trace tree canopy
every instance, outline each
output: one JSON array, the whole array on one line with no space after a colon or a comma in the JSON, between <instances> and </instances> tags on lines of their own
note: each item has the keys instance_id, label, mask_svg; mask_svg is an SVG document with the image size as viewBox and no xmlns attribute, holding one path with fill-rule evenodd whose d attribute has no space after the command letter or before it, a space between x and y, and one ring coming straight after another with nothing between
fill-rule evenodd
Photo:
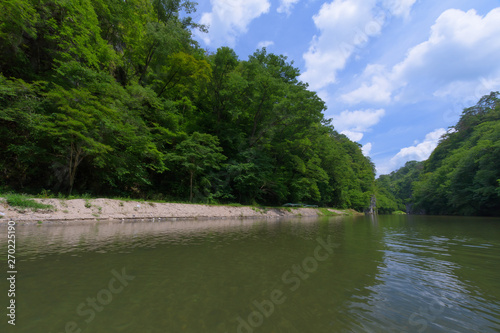
<instances>
[{"instance_id":1,"label":"tree canopy","mask_svg":"<svg viewBox=\"0 0 500 333\"><path fill-rule=\"evenodd\" d=\"M206 31L207 27L196 24L190 16L196 11L196 3L188 0L78 0L7 0L0 2L0 189L38 193L43 190L55 193L88 193L93 195L126 196L170 200L189 200L199 202L232 202L280 205L286 202L300 202L360 209L365 209L374 190L374 165L361 152L360 146L337 132L324 115L325 103L299 79L300 72L285 56L269 53L263 48L241 61L231 48L223 47L212 53L202 50L192 36L194 29Z\"/></svg>"},{"instance_id":2,"label":"tree canopy","mask_svg":"<svg viewBox=\"0 0 500 333\"><path fill-rule=\"evenodd\" d=\"M440 141L428 160L421 163L417 162L409 162L402 168L388 175L379 177L376 182L380 193L392 195L392 200L388 200L388 205L397 205L406 204L408 211L418 213L456 215L473 215L500 216L500 105L499 92L493 92L488 95L482 97L476 105L465 109L456 125L450 128Z\"/></svg>"}]
</instances>

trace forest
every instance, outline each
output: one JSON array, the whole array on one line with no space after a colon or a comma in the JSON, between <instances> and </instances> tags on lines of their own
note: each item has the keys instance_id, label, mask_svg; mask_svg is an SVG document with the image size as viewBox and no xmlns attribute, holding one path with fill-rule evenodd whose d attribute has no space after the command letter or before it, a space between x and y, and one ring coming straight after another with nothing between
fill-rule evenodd
<instances>
[{"instance_id":1,"label":"forest","mask_svg":"<svg viewBox=\"0 0 500 333\"><path fill-rule=\"evenodd\" d=\"M295 202L364 210L376 190L374 165L361 151L359 144L338 133L324 115L325 103L299 79L300 72L285 56L268 53L264 47L242 61L231 48L222 47L212 52L201 48L193 38L193 31L206 32L209 28L195 23L192 17L196 10L196 3L188 0L2 0L0 6L0 192L47 193L55 195L86 194L93 196L124 197L209 203L229 203L277 205ZM427 206L431 195L445 196L449 192L430 193L432 186L445 175L480 185L500 176L487 173L498 162L498 145L490 146L473 129L471 123L465 122L443 142L425 167L425 177L420 180L418 195L420 205ZM449 151L462 150L460 171L449 176L449 168L454 162L443 158ZM460 144L462 135L481 142L473 156ZM498 186L492 189L480 187L481 195L498 198ZM482 170L477 179L463 178L462 174ZM493 139L499 133L498 129L484 127ZM447 202L461 206L460 198L450 197ZM492 200L486 200L475 203L491 208ZM497 155L497 160L487 160L485 154ZM429 211L439 211L441 207L429 207Z\"/></svg>"},{"instance_id":2,"label":"forest","mask_svg":"<svg viewBox=\"0 0 500 333\"><path fill-rule=\"evenodd\" d=\"M500 92L493 92L488 95L482 97L476 105L465 109L456 125L449 128L448 132L441 138L439 144L428 159L422 162L410 161L402 168L387 175L380 176L376 181L377 196L379 212L388 213L400 210L416 214L500 216Z\"/></svg>"}]
</instances>

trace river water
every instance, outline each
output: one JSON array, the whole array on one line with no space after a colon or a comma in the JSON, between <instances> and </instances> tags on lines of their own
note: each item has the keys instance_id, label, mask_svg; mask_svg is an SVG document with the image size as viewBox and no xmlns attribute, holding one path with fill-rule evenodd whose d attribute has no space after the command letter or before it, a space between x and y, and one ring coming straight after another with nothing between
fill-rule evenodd
<instances>
[{"instance_id":1,"label":"river water","mask_svg":"<svg viewBox=\"0 0 500 333\"><path fill-rule=\"evenodd\" d=\"M96 224L17 226L16 326L7 325L6 311L8 285L4 277L0 282L0 299L3 311L0 332L86 332L90 333L137 332L301 332L500 332L500 219L408 216L307 218L286 220L232 220L102 223ZM7 229L4 223L1 227L0 252L2 275L6 277Z\"/></svg>"}]
</instances>

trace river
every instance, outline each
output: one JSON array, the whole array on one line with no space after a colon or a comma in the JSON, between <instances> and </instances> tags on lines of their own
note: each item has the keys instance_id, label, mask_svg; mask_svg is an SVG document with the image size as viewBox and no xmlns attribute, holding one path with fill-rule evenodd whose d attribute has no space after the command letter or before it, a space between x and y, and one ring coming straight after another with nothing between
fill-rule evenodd
<instances>
[{"instance_id":1,"label":"river","mask_svg":"<svg viewBox=\"0 0 500 333\"><path fill-rule=\"evenodd\" d=\"M3 312L0 332L94 333L133 332L236 332L242 333L265 332L307 333L340 332L500 332L500 219L455 217L401 216L362 216L358 217L332 217L279 220L233 220L138 222L60 225L17 226L16 327L9 325ZM0 226L0 256L5 277L7 247L6 224ZM4 277L0 283L1 311L6 313L8 284Z\"/></svg>"}]
</instances>

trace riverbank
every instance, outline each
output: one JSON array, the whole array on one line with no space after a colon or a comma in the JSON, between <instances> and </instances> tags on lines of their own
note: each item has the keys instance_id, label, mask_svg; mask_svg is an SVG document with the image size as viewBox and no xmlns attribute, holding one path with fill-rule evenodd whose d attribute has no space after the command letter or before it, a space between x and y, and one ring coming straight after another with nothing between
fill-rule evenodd
<instances>
[{"instance_id":1,"label":"riverbank","mask_svg":"<svg viewBox=\"0 0 500 333\"><path fill-rule=\"evenodd\" d=\"M357 214L353 211L325 208L291 208L287 207L273 208L246 206L233 206L169 203L161 203L145 201L135 201L99 198L95 199L31 199L39 204L51 206L50 208L40 209L34 209L11 206L2 198L0 202L0 223L12 220L19 222L32 223L66 221L95 221L108 220L143 219L148 220L157 219L212 219L235 218L271 218L293 216L350 215Z\"/></svg>"}]
</instances>

